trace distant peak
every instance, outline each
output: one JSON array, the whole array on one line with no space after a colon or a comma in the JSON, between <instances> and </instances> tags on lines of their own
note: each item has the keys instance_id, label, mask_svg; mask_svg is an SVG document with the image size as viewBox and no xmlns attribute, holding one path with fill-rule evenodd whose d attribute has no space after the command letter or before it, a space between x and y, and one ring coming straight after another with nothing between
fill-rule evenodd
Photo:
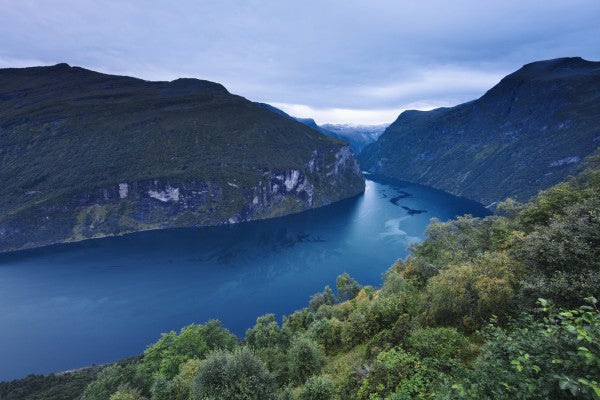
<instances>
[{"instance_id":1,"label":"distant peak","mask_svg":"<svg viewBox=\"0 0 600 400\"><path fill-rule=\"evenodd\" d=\"M600 66L600 62L589 61L577 56L578 57L566 57L544 60L534 62L526 64L514 73L517 74L526 74L533 73L537 74L542 73L547 73L565 69L577 69L596 68Z\"/></svg>"},{"instance_id":2,"label":"distant peak","mask_svg":"<svg viewBox=\"0 0 600 400\"><path fill-rule=\"evenodd\" d=\"M223 85L214 82L192 78L179 78L168 83L166 88L162 90L161 94L168 97L173 96L186 95L193 94L199 91L205 90L214 93L229 93Z\"/></svg>"},{"instance_id":3,"label":"distant peak","mask_svg":"<svg viewBox=\"0 0 600 400\"><path fill-rule=\"evenodd\" d=\"M57 64L52 66L49 68L56 69L69 69L72 67L69 64L65 63L59 63Z\"/></svg>"}]
</instances>

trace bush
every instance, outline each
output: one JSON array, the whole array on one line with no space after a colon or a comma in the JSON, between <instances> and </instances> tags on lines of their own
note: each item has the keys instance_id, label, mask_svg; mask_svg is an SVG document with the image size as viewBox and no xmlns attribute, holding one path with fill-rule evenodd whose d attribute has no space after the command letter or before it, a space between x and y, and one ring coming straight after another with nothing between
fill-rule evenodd
<instances>
[{"instance_id":1,"label":"bush","mask_svg":"<svg viewBox=\"0 0 600 400\"><path fill-rule=\"evenodd\" d=\"M312 311L316 311L323 305L333 305L336 299L334 294L332 290L329 286L326 286L323 292L318 293L312 296L309 302L309 306Z\"/></svg>"},{"instance_id":2,"label":"bush","mask_svg":"<svg viewBox=\"0 0 600 400\"><path fill-rule=\"evenodd\" d=\"M600 335L600 313L596 306L596 300L591 298L590 305L571 310L556 311L544 301L541 302L546 317L540 320L528 315L505 330L493 322L484 332L485 343L470 375L461 383L454 386L457 397L465 398L524 399L559 399L576 398L596 399L600 397Z\"/></svg>"},{"instance_id":3,"label":"bush","mask_svg":"<svg viewBox=\"0 0 600 400\"><path fill-rule=\"evenodd\" d=\"M466 359L469 355L469 342L466 337L454 328L440 327L433 328L419 328L412 332L407 341L407 345L409 350L418 354L422 357L434 358L440 360L448 360L453 358L462 359Z\"/></svg>"},{"instance_id":4,"label":"bush","mask_svg":"<svg viewBox=\"0 0 600 400\"><path fill-rule=\"evenodd\" d=\"M504 253L485 253L462 265L449 267L430 279L427 288L429 312L434 322L443 325L457 324L468 330L474 330L480 327L493 315L503 317L512 312L517 292L521 274L519 266Z\"/></svg>"},{"instance_id":5,"label":"bush","mask_svg":"<svg viewBox=\"0 0 600 400\"><path fill-rule=\"evenodd\" d=\"M361 287L356 280L351 277L348 273L344 273L336 278L336 287L338 295L338 300L343 301L353 299L361 291Z\"/></svg>"},{"instance_id":6,"label":"bush","mask_svg":"<svg viewBox=\"0 0 600 400\"><path fill-rule=\"evenodd\" d=\"M315 374L318 374L325 362L325 358L322 350L313 342L306 338L300 337L292 342L291 347L288 353L288 363L291 379L297 384L305 382L307 378Z\"/></svg>"},{"instance_id":7,"label":"bush","mask_svg":"<svg viewBox=\"0 0 600 400\"><path fill-rule=\"evenodd\" d=\"M396 396L390 398L420 398L433 388L433 380L436 375L435 371L430 371L424 363L414 356L409 354L398 348L394 348L380 353L372 366L368 375L363 381L361 386L357 394L358 399L364 400L389 398L387 396L395 392Z\"/></svg>"},{"instance_id":8,"label":"bush","mask_svg":"<svg viewBox=\"0 0 600 400\"><path fill-rule=\"evenodd\" d=\"M116 364L104 368L97 376L96 380L90 383L86 388L82 396L82 400L106 400L122 386L132 382L135 380L135 370L136 368L134 364L128 364L124 365Z\"/></svg>"},{"instance_id":9,"label":"bush","mask_svg":"<svg viewBox=\"0 0 600 400\"><path fill-rule=\"evenodd\" d=\"M307 380L301 391L299 396L301 400L330 400L334 398L335 390L335 386L333 382L328 377L322 376L313 376Z\"/></svg>"},{"instance_id":10,"label":"bush","mask_svg":"<svg viewBox=\"0 0 600 400\"><path fill-rule=\"evenodd\" d=\"M284 332L276 322L274 314L267 314L257 318L256 323L253 327L247 330L245 339L247 344L254 349L283 346L287 344L287 338Z\"/></svg>"},{"instance_id":11,"label":"bush","mask_svg":"<svg viewBox=\"0 0 600 400\"><path fill-rule=\"evenodd\" d=\"M145 398L140 394L139 390L131 388L126 386L121 386L115 393L110 396L109 400L145 400Z\"/></svg>"},{"instance_id":12,"label":"bush","mask_svg":"<svg viewBox=\"0 0 600 400\"><path fill-rule=\"evenodd\" d=\"M147 380L151 380L155 373L159 373L169 380L173 378L179 371L179 366L186 361L193 358L203 359L210 350L217 349L232 349L237 343L237 339L223 327L221 323L213 320L203 325L197 325L193 324L182 328L178 336L174 331L162 335L160 339L146 349L140 371L145 376Z\"/></svg>"},{"instance_id":13,"label":"bush","mask_svg":"<svg viewBox=\"0 0 600 400\"><path fill-rule=\"evenodd\" d=\"M198 400L210 399L215 400L266 400L274 398L274 382L272 376L261 362L246 348L239 348L232 352L220 350L211 353L200 366L194 382L194 398Z\"/></svg>"},{"instance_id":14,"label":"bush","mask_svg":"<svg viewBox=\"0 0 600 400\"><path fill-rule=\"evenodd\" d=\"M312 340L324 348L326 352L332 352L341 347L341 336L343 324L336 318L329 319L320 319L312 323L306 335Z\"/></svg>"},{"instance_id":15,"label":"bush","mask_svg":"<svg viewBox=\"0 0 600 400\"><path fill-rule=\"evenodd\" d=\"M181 365L179 372L171 382L171 396L170 400L190 400L192 395L194 380L203 361L192 359Z\"/></svg>"}]
</instances>

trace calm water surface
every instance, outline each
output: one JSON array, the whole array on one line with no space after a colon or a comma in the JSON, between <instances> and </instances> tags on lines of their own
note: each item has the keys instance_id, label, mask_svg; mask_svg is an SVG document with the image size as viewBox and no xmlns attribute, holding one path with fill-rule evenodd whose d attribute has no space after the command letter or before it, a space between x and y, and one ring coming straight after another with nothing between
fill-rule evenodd
<instances>
[{"instance_id":1,"label":"calm water surface","mask_svg":"<svg viewBox=\"0 0 600 400\"><path fill-rule=\"evenodd\" d=\"M306 306L310 296L328 284L334 287L336 275L347 271L362 284L380 285L382 273L398 258L406 255L409 242L421 240L430 218L449 219L461 214L486 215L487 211L479 204L422 186L400 182L367 180L365 195L316 210L282 218L223 227L153 231L0 255L0 380L22 377L30 373L46 373L113 361L128 356L139 354L163 332L176 330L192 322L201 323L213 318L221 320L228 329L241 337L258 316L271 311L279 317Z\"/></svg>"}]
</instances>

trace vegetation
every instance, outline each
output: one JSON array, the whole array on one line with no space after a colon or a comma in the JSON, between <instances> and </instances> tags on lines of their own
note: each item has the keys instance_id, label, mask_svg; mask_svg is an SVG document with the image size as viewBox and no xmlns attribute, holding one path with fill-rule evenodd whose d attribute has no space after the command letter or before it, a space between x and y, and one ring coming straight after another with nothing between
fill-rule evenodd
<instances>
[{"instance_id":1,"label":"vegetation","mask_svg":"<svg viewBox=\"0 0 600 400\"><path fill-rule=\"evenodd\" d=\"M184 328L178 333L166 333L135 362L105 367L83 393L82 399L166 399L189 400L220 399L354 399L358 400L411 399L600 399L600 311L596 300L600 297L600 170L598 157L589 159L590 167L575 178L540 193L526 205L510 200L498 206L498 214L481 219L464 216L448 222L432 221L423 243L412 245L410 256L393 264L385 274L381 288L362 287L345 273L336 282L337 295L329 288L311 298L310 306L285 317L280 325L273 314L261 315L240 343L216 321Z\"/></svg>"},{"instance_id":2,"label":"vegetation","mask_svg":"<svg viewBox=\"0 0 600 400\"><path fill-rule=\"evenodd\" d=\"M485 205L495 204L509 196L525 202L539 191L556 184L584 169L583 160L597 149L600 121L600 103L597 98L600 87L600 63L575 57L535 62L527 65L504 78L480 98L452 107L425 111L409 110L402 113L375 142L362 149L359 158L363 170L393 178L419 183L475 200Z\"/></svg>"},{"instance_id":3,"label":"vegetation","mask_svg":"<svg viewBox=\"0 0 600 400\"><path fill-rule=\"evenodd\" d=\"M364 190L364 181L356 160L342 141L328 137L294 120L279 115L241 97L233 95L219 84L193 79L180 79L170 82L150 82L128 77L109 75L61 64L51 67L0 69L0 149L0 251L164 227L204 226L284 215L331 203L358 194ZM290 177L293 170L298 175L295 183Z\"/></svg>"}]
</instances>

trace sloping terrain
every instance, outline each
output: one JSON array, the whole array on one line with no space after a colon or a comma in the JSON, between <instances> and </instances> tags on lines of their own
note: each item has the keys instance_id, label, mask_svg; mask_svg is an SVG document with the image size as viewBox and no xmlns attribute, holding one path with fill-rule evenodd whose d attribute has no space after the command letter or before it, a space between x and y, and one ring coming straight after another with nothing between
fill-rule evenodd
<instances>
[{"instance_id":1,"label":"sloping terrain","mask_svg":"<svg viewBox=\"0 0 600 400\"><path fill-rule=\"evenodd\" d=\"M361 152L360 159L363 169L388 176L431 186L490 205L511 196L521 201L581 170L582 160L600 145L600 62L592 62L577 58L562 58L528 64L506 77L479 99L450 108L441 108L430 111L404 111L376 142L368 146Z\"/></svg>"},{"instance_id":2,"label":"sloping terrain","mask_svg":"<svg viewBox=\"0 0 600 400\"><path fill-rule=\"evenodd\" d=\"M10 250L156 228L225 224L283 215L325 205L362 192L365 184L351 149L342 142L322 135L298 122L285 118L241 97L230 94L221 84L193 79L180 79L170 82L150 82L128 77L107 75L64 64L54 66L0 70L0 251Z\"/></svg>"}]
</instances>

